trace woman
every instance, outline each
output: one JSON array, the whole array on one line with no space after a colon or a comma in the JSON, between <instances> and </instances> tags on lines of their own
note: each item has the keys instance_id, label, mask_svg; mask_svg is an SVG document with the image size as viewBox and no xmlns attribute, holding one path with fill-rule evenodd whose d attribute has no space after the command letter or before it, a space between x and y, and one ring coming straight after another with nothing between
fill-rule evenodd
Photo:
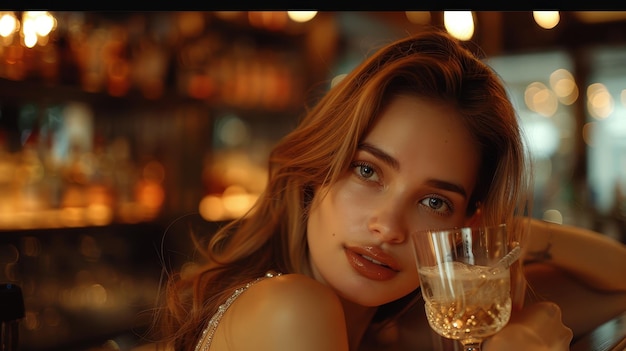
<instances>
[{"instance_id":1,"label":"woman","mask_svg":"<svg viewBox=\"0 0 626 351\"><path fill-rule=\"evenodd\" d=\"M524 207L526 161L516 114L497 75L452 37L439 30L425 31L382 48L335 85L304 118L298 127L277 144L270 156L268 186L250 213L222 228L211 239L206 251L207 263L192 275L172 279L168 287L167 311L162 316L167 345L178 351L239 350L366 350L374 335L419 300L419 281L408 238L410 232L421 229L463 226L480 220L484 224L512 223L517 210ZM561 324L558 307L552 304L539 304L516 316L506 330L520 330L536 344L551 350L567 350L572 331ZM485 348L513 350L521 345L497 339Z\"/></svg>"}]
</instances>

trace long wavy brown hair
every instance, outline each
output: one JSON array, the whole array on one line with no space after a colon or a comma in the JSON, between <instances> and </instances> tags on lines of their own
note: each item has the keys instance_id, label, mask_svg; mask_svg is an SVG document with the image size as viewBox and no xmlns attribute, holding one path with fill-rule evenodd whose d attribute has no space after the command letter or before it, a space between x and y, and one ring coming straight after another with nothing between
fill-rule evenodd
<instances>
[{"instance_id":1,"label":"long wavy brown hair","mask_svg":"<svg viewBox=\"0 0 626 351\"><path fill-rule=\"evenodd\" d=\"M306 226L311 199L322 185L331 184L348 171L358 145L390 99L399 94L411 94L454 106L460 113L465 124L481 147L482 161L478 182L467 210L468 219L480 207L482 221L486 224L510 223L523 202L527 187L525 172L527 163L517 116L498 75L484 62L478 52L439 29L429 29L386 45L369 57L332 88L311 108L297 127L276 144L269 158L269 178L265 191L248 214L227 224L214 234L202 250L207 262L190 275L171 274L165 290L165 303L158 316L164 343L177 351L192 351L206 323L236 287L263 275L267 270L312 275L307 256ZM414 296L379 307L376 321L384 321L394 317Z\"/></svg>"}]
</instances>

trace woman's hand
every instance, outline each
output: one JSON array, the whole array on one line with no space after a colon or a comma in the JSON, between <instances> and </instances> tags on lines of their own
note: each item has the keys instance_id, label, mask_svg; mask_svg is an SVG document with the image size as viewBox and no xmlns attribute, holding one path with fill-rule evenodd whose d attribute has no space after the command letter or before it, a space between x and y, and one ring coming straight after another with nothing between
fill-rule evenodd
<instances>
[{"instance_id":1,"label":"woman's hand","mask_svg":"<svg viewBox=\"0 0 626 351\"><path fill-rule=\"evenodd\" d=\"M563 324L559 306L551 302L539 302L526 307L512 316L510 322L498 333L484 342L484 351L514 351L518 350L549 351L569 351L573 335L572 330Z\"/></svg>"}]
</instances>

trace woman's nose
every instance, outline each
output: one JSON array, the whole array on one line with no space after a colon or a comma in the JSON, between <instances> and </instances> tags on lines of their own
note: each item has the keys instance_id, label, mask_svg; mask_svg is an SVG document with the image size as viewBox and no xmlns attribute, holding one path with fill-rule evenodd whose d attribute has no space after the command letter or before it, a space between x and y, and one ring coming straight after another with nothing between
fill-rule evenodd
<instances>
[{"instance_id":1,"label":"woman's nose","mask_svg":"<svg viewBox=\"0 0 626 351\"><path fill-rule=\"evenodd\" d=\"M400 201L380 201L376 207L372 209L372 212L368 220L368 229L375 235L380 237L383 241L397 244L402 243L406 240L408 228L406 216L406 211L402 211L403 206Z\"/></svg>"}]
</instances>

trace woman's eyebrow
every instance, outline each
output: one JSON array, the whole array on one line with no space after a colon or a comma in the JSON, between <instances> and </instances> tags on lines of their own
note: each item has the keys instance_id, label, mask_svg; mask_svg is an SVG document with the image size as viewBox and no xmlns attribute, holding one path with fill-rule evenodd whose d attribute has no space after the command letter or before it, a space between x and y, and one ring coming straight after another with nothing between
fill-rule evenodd
<instances>
[{"instance_id":1,"label":"woman's eyebrow","mask_svg":"<svg viewBox=\"0 0 626 351\"><path fill-rule=\"evenodd\" d=\"M457 193L461 195L465 198L467 198L467 193L463 187L463 186L450 182L437 179L429 179L426 183L431 186L437 188L450 191Z\"/></svg>"},{"instance_id":2,"label":"woman's eyebrow","mask_svg":"<svg viewBox=\"0 0 626 351\"><path fill-rule=\"evenodd\" d=\"M397 171L400 169L400 165L399 161L379 148L371 144L367 143L362 143L358 145L358 149L369 153Z\"/></svg>"}]
</instances>

